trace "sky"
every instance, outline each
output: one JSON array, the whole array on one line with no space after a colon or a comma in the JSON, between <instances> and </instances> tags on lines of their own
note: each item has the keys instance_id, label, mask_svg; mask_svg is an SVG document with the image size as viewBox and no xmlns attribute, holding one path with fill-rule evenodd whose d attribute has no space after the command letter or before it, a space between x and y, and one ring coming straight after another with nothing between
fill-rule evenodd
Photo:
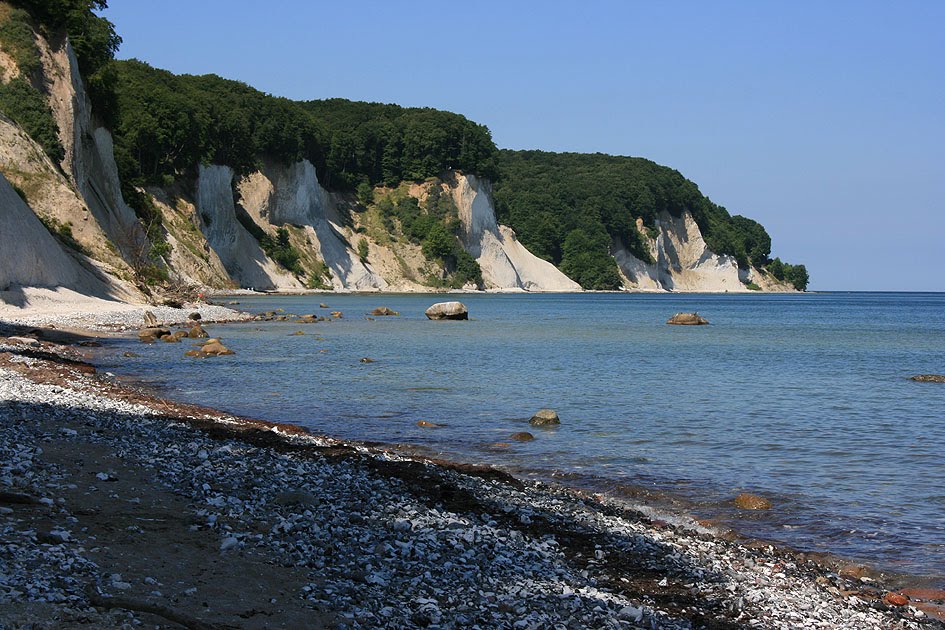
<instances>
[{"instance_id":1,"label":"sky","mask_svg":"<svg viewBox=\"0 0 945 630\"><path fill-rule=\"evenodd\" d=\"M124 39L118 58L136 58L177 73L214 74L244 82L264 92L301 100L335 97L446 109L488 126L499 148L609 153L645 157L678 170L718 204L763 223L773 240L772 256L808 266L812 290L945 291L945 1L888 1L634 1L630 0L429 2L347 0L255 2L236 0L110 0L104 13Z\"/></svg>"}]
</instances>

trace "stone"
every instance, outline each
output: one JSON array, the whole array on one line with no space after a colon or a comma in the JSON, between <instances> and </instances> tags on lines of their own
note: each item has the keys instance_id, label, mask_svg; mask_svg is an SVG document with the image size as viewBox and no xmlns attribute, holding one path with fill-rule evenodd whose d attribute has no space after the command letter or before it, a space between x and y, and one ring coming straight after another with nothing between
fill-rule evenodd
<instances>
[{"instance_id":1,"label":"stone","mask_svg":"<svg viewBox=\"0 0 945 630\"><path fill-rule=\"evenodd\" d=\"M145 311L143 316L145 328L153 328L158 327L158 321L156 317L153 312L149 311Z\"/></svg>"},{"instance_id":2,"label":"stone","mask_svg":"<svg viewBox=\"0 0 945 630\"><path fill-rule=\"evenodd\" d=\"M33 347L37 347L41 345L40 342L36 339L29 337L12 336L7 338L7 341L18 344Z\"/></svg>"},{"instance_id":3,"label":"stone","mask_svg":"<svg viewBox=\"0 0 945 630\"><path fill-rule=\"evenodd\" d=\"M320 308L326 309L329 308L327 304L323 303L320 303L319 305L319 309Z\"/></svg>"},{"instance_id":4,"label":"stone","mask_svg":"<svg viewBox=\"0 0 945 630\"><path fill-rule=\"evenodd\" d=\"M904 606L908 604L909 600L908 598L900 594L889 592L883 597L883 602L891 606Z\"/></svg>"},{"instance_id":5,"label":"stone","mask_svg":"<svg viewBox=\"0 0 945 630\"><path fill-rule=\"evenodd\" d=\"M161 337L161 340L166 343L180 343L180 337L177 336L177 334L172 334Z\"/></svg>"},{"instance_id":6,"label":"stone","mask_svg":"<svg viewBox=\"0 0 945 630\"><path fill-rule=\"evenodd\" d=\"M190 330L186 335L190 338L209 338L209 334L202 328L201 324L196 323Z\"/></svg>"},{"instance_id":7,"label":"stone","mask_svg":"<svg viewBox=\"0 0 945 630\"><path fill-rule=\"evenodd\" d=\"M198 321L202 319L201 313L197 312L193 312L188 315L189 320Z\"/></svg>"},{"instance_id":8,"label":"stone","mask_svg":"<svg viewBox=\"0 0 945 630\"><path fill-rule=\"evenodd\" d=\"M290 333L289 337L290 336L301 336L305 335L305 332L303 331L295 331L297 332Z\"/></svg>"},{"instance_id":9,"label":"stone","mask_svg":"<svg viewBox=\"0 0 945 630\"><path fill-rule=\"evenodd\" d=\"M211 338L201 345L199 349L186 351L185 356L192 357L202 357L215 356L232 355L234 352L222 344L220 340L216 338Z\"/></svg>"},{"instance_id":10,"label":"stone","mask_svg":"<svg viewBox=\"0 0 945 630\"><path fill-rule=\"evenodd\" d=\"M368 357L364 357L360 359L361 364L362 363L372 363L376 362L376 360Z\"/></svg>"},{"instance_id":11,"label":"stone","mask_svg":"<svg viewBox=\"0 0 945 630\"><path fill-rule=\"evenodd\" d=\"M221 356L234 354L234 352L225 346L218 340L213 340L213 343L207 343L201 347L200 352L203 354L211 356Z\"/></svg>"},{"instance_id":12,"label":"stone","mask_svg":"<svg viewBox=\"0 0 945 630\"><path fill-rule=\"evenodd\" d=\"M439 424L423 420L419 420L415 425L422 428L439 428L443 426Z\"/></svg>"},{"instance_id":13,"label":"stone","mask_svg":"<svg viewBox=\"0 0 945 630\"><path fill-rule=\"evenodd\" d=\"M926 382L945 383L945 375L931 374L923 374L919 375L911 376L911 380L919 382Z\"/></svg>"},{"instance_id":14,"label":"stone","mask_svg":"<svg viewBox=\"0 0 945 630\"><path fill-rule=\"evenodd\" d=\"M534 435L528 432L516 432L510 436L510 439L521 442L525 442L535 440Z\"/></svg>"},{"instance_id":15,"label":"stone","mask_svg":"<svg viewBox=\"0 0 945 630\"><path fill-rule=\"evenodd\" d=\"M371 311L370 315L375 316L399 316L400 313L392 310L387 307L379 307Z\"/></svg>"},{"instance_id":16,"label":"stone","mask_svg":"<svg viewBox=\"0 0 945 630\"><path fill-rule=\"evenodd\" d=\"M446 302L436 303L432 305L425 311L425 315L432 320L468 320L468 309L463 303L456 301Z\"/></svg>"},{"instance_id":17,"label":"stone","mask_svg":"<svg viewBox=\"0 0 945 630\"><path fill-rule=\"evenodd\" d=\"M858 579L867 575L870 570L865 565L857 564L848 564L843 566L839 569L838 574L845 577Z\"/></svg>"},{"instance_id":18,"label":"stone","mask_svg":"<svg viewBox=\"0 0 945 630\"><path fill-rule=\"evenodd\" d=\"M141 329L138 333L139 338L144 342L146 338L159 339L172 333L169 329L161 327L150 327Z\"/></svg>"},{"instance_id":19,"label":"stone","mask_svg":"<svg viewBox=\"0 0 945 630\"><path fill-rule=\"evenodd\" d=\"M123 357L128 358L135 358L141 356L137 354L137 353L129 351L127 351L122 354Z\"/></svg>"},{"instance_id":20,"label":"stone","mask_svg":"<svg viewBox=\"0 0 945 630\"><path fill-rule=\"evenodd\" d=\"M708 320L698 315L699 314L694 312L692 313L676 313L665 323L672 325L705 325L709 324Z\"/></svg>"},{"instance_id":21,"label":"stone","mask_svg":"<svg viewBox=\"0 0 945 630\"><path fill-rule=\"evenodd\" d=\"M529 422L532 426L551 426L560 424L560 419L557 413L551 409L543 408L536 412L531 418Z\"/></svg>"},{"instance_id":22,"label":"stone","mask_svg":"<svg viewBox=\"0 0 945 630\"><path fill-rule=\"evenodd\" d=\"M772 504L766 499L760 496L748 493L741 493L735 498L734 502L737 507L744 510L766 510L771 508Z\"/></svg>"},{"instance_id":23,"label":"stone","mask_svg":"<svg viewBox=\"0 0 945 630\"><path fill-rule=\"evenodd\" d=\"M332 318L338 319L343 317L343 313L340 311L332 311L331 314Z\"/></svg>"}]
</instances>

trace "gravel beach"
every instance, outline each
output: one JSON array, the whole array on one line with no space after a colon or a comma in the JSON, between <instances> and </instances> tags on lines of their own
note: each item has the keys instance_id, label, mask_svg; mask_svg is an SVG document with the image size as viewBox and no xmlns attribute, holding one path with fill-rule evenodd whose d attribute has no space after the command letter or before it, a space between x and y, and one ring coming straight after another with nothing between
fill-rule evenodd
<instances>
[{"instance_id":1,"label":"gravel beach","mask_svg":"<svg viewBox=\"0 0 945 630\"><path fill-rule=\"evenodd\" d=\"M19 327L0 342L0 627L120 627L259 628L263 627L670 628L941 628L942 593L892 594L880 580L840 572L803 554L719 538L691 523L670 524L608 498L515 478L494 469L412 459L379 449L332 441L286 425L276 425L164 400L96 372L85 360L80 339L30 341ZM109 329L107 321L80 320L80 326Z\"/></svg>"}]
</instances>

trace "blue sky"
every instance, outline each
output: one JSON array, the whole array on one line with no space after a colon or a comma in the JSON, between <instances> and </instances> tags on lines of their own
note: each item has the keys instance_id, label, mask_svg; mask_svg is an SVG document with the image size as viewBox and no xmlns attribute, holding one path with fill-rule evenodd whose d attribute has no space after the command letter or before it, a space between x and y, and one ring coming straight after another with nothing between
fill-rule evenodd
<instances>
[{"instance_id":1,"label":"blue sky","mask_svg":"<svg viewBox=\"0 0 945 630\"><path fill-rule=\"evenodd\" d=\"M678 169L715 202L764 224L773 238L773 256L807 265L814 290L945 290L945 2L796 1L786 2L667 1L503 2L283 1L267 3L235 0L110 0L106 13L124 39L119 58L134 57L178 73L213 73L245 82L266 92L297 99L337 97L448 109L488 126L498 147L638 155Z\"/></svg>"}]
</instances>

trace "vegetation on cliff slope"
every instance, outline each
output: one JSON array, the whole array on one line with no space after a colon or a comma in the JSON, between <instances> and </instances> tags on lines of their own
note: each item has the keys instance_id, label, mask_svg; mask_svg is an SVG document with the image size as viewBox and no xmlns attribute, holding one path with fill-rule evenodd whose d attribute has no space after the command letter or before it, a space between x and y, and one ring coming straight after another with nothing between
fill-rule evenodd
<instances>
[{"instance_id":1,"label":"vegetation on cliff slope","mask_svg":"<svg viewBox=\"0 0 945 630\"><path fill-rule=\"evenodd\" d=\"M37 87L39 71L41 67L40 54L35 42L33 20L26 10L0 3L0 48L10 56L16 65L19 75L11 78L6 82L0 82L0 111L22 127L44 150L56 164L64 157L64 150L58 136L58 128L45 96Z\"/></svg>"},{"instance_id":2,"label":"vegetation on cliff slope","mask_svg":"<svg viewBox=\"0 0 945 630\"><path fill-rule=\"evenodd\" d=\"M422 201L409 194L406 185L378 196L375 202L388 233L398 235L408 242L421 247L421 252L427 260L437 263L442 269L442 275L427 278L426 282L433 286L455 288L461 288L471 284L482 289L483 283L482 271L479 264L461 245L459 236L462 226L455 203L449 194L444 194L441 181L435 178L427 188L427 194Z\"/></svg>"}]
</instances>

